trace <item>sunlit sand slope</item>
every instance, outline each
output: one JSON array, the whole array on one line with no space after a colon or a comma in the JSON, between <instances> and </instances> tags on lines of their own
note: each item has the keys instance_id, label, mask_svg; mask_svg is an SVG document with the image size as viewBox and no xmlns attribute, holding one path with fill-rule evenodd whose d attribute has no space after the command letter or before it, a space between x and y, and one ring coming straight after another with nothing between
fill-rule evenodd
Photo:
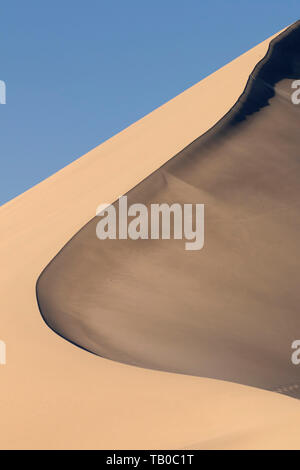
<instances>
[{"instance_id":1,"label":"sunlit sand slope","mask_svg":"<svg viewBox=\"0 0 300 470\"><path fill-rule=\"evenodd\" d=\"M298 401L278 394L227 382L137 368L104 359L78 348L51 332L41 318L36 301L35 289L38 276L67 241L87 222L94 216L96 206L103 201L112 202L121 194L125 193L211 127L231 108L242 92L250 72L267 51L269 39L88 154L1 208L0 219L1 280L0 284L1 320L0 337L7 345L7 364L0 367L1 392L0 409L1 418L0 447L5 448L250 448L300 448L298 428L300 405Z\"/></svg>"}]
</instances>

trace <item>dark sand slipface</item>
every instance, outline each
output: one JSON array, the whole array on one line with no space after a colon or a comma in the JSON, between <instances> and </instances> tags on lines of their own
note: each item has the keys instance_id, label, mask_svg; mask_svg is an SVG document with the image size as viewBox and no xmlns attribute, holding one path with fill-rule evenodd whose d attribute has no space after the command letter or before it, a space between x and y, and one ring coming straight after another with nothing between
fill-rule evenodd
<instances>
[{"instance_id":1,"label":"dark sand slipface","mask_svg":"<svg viewBox=\"0 0 300 470\"><path fill-rule=\"evenodd\" d=\"M37 297L42 316L52 329L70 341L96 354L114 360L148 368L220 379L282 392L292 396L300 396L300 369L291 362L291 343L300 337L299 241L300 233L300 107L291 103L292 81L300 78L300 26L298 22L273 41L266 57L253 71L243 94L231 111L211 130L199 138L127 194L129 203L142 202L149 207L151 203L205 203L205 247L199 251L184 251L184 241L152 240L97 240L96 233L97 218L93 219L77 233L44 270L37 282Z\"/></svg>"}]
</instances>

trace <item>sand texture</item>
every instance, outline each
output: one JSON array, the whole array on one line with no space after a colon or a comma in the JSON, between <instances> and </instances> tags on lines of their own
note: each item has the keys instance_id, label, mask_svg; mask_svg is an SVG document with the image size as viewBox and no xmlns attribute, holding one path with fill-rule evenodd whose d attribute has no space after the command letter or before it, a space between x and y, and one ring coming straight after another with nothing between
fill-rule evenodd
<instances>
[{"instance_id":1,"label":"sand texture","mask_svg":"<svg viewBox=\"0 0 300 470\"><path fill-rule=\"evenodd\" d=\"M284 386L281 392L297 396L298 369L290 363L290 344L297 336L299 214L297 210L299 191L298 133L300 110L289 101L290 85L299 64L299 49L284 53L290 70L280 69L283 62L270 53L260 65L256 66L267 54L270 38L54 175L0 208L0 245L2 266L0 277L1 326L0 337L7 344L7 364L0 367L1 392L0 407L1 420L0 447L4 449L164 449L300 448L299 431L300 401L262 388L274 390ZM206 229L204 250L191 253L184 251L181 241L100 242L95 235L95 210L101 202L112 203L125 192L131 202L200 202L206 205ZM43 320L38 307L36 292L43 318L59 335L53 333ZM243 92L250 74L255 67L254 75Z\"/></svg>"}]
</instances>

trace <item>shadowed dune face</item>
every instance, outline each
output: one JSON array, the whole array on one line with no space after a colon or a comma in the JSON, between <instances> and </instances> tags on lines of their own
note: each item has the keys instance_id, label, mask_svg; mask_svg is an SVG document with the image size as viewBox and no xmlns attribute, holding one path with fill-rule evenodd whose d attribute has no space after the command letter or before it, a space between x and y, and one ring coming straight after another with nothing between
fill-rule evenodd
<instances>
[{"instance_id":1,"label":"shadowed dune face","mask_svg":"<svg viewBox=\"0 0 300 470\"><path fill-rule=\"evenodd\" d=\"M299 241L300 237L300 107L291 102L293 80L300 79L300 26L299 21L272 42L268 54L255 68L240 99L228 114L207 133L199 138L127 194L129 204L140 202L148 206L152 203L205 203L205 245L201 251L184 251L181 240L100 240L95 236L98 218L94 218L75 235L45 269L37 281L37 297L42 316L51 328L66 339L100 356L142 367L215 378L282 392L292 396L300 396L300 368L291 363L291 343L300 337ZM99 174L99 186L104 176Z\"/></svg>"}]
</instances>

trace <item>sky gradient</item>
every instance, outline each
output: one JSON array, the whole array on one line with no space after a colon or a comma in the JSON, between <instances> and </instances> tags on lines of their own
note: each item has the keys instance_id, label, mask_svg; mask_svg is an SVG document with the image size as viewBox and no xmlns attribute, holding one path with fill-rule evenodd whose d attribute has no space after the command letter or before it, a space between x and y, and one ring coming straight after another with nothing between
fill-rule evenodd
<instances>
[{"instance_id":1,"label":"sky gradient","mask_svg":"<svg viewBox=\"0 0 300 470\"><path fill-rule=\"evenodd\" d=\"M1 2L0 50L1 54L0 79L5 81L7 89L7 103L0 106L0 147L1 169L0 205L11 199L79 157L268 37L298 19L299 0L255 0L251 1L241 0L180 1L176 0L127 0L65 0L46 2L38 0L6 0Z\"/></svg>"}]
</instances>

